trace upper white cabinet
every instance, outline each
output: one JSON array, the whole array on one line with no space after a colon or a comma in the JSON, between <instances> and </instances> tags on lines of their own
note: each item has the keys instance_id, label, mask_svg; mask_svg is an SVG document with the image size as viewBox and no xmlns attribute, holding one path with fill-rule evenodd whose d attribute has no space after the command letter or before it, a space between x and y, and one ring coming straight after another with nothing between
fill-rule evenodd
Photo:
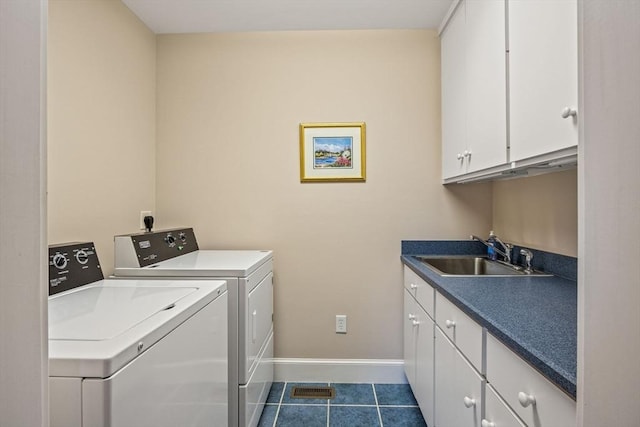
<instances>
[{"instance_id":1,"label":"upper white cabinet","mask_svg":"<svg viewBox=\"0 0 640 427\"><path fill-rule=\"evenodd\" d=\"M441 38L441 76L442 98L442 166L443 174L445 178L456 176L465 173L467 169L464 154L467 149L466 108L466 93L465 22L464 4L461 4L456 14L452 16Z\"/></svg>"},{"instance_id":2,"label":"upper white cabinet","mask_svg":"<svg viewBox=\"0 0 640 427\"><path fill-rule=\"evenodd\" d=\"M497 178L523 172L534 165L537 172L555 165L575 164L578 143L577 80L577 0L547 1L525 0L461 0L454 3L453 11L446 19L441 33L442 111L442 172L444 183Z\"/></svg>"},{"instance_id":3,"label":"upper white cabinet","mask_svg":"<svg viewBox=\"0 0 640 427\"><path fill-rule=\"evenodd\" d=\"M463 0L458 5L441 36L442 98L443 177L449 178L503 164L507 161L506 144L506 67L505 44L505 0Z\"/></svg>"},{"instance_id":4,"label":"upper white cabinet","mask_svg":"<svg viewBox=\"0 0 640 427\"><path fill-rule=\"evenodd\" d=\"M577 14L577 0L547 1L511 0L508 7L509 46L510 161L517 161L578 145L578 130L577 117L563 112L567 110L576 110L578 101Z\"/></svg>"}]
</instances>

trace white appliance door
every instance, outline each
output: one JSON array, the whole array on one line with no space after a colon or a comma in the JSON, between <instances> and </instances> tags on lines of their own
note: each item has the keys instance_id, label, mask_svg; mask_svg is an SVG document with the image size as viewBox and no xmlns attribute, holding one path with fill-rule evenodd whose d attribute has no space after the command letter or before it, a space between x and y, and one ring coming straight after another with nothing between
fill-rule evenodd
<instances>
[{"instance_id":1,"label":"white appliance door","mask_svg":"<svg viewBox=\"0 0 640 427\"><path fill-rule=\"evenodd\" d=\"M241 384L246 384L256 365L259 353L263 346L272 328L273 306L273 287L272 280L273 274L269 273L249 294L248 299L245 328L246 356L246 371L241 379Z\"/></svg>"},{"instance_id":2,"label":"white appliance door","mask_svg":"<svg viewBox=\"0 0 640 427\"><path fill-rule=\"evenodd\" d=\"M227 390L228 386L227 331L227 292L207 305L142 354L109 378L103 379L84 379L82 390L82 411L83 427L172 427L181 426L198 427L227 426L228 420Z\"/></svg>"}]
</instances>

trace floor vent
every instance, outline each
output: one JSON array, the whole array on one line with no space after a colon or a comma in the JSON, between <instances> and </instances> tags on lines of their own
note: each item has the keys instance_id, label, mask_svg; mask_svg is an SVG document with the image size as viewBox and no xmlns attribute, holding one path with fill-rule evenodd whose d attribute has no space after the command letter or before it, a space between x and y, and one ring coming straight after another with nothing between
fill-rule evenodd
<instances>
[{"instance_id":1,"label":"floor vent","mask_svg":"<svg viewBox=\"0 0 640 427\"><path fill-rule=\"evenodd\" d=\"M291 393L291 398L323 399L333 399L335 396L335 387L323 387L301 386L294 386Z\"/></svg>"}]
</instances>

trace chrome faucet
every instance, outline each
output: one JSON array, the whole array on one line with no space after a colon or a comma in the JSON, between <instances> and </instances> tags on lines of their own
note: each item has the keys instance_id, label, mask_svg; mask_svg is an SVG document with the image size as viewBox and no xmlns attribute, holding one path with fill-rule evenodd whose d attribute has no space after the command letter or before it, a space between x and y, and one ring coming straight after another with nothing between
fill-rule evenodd
<instances>
[{"instance_id":1,"label":"chrome faucet","mask_svg":"<svg viewBox=\"0 0 640 427\"><path fill-rule=\"evenodd\" d=\"M511 264L511 252L514 246L508 243L505 243L496 236L493 236L497 243L501 245L503 249L502 250L493 245L486 241L474 235L469 236L472 240L476 240L482 243L488 247L493 247L495 252L503 257L505 262Z\"/></svg>"}]
</instances>

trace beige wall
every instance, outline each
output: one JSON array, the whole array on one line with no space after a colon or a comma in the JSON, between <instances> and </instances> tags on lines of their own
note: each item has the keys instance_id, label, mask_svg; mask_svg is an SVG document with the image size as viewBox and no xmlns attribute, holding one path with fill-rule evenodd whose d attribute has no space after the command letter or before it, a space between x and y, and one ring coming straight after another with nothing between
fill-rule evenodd
<instances>
[{"instance_id":1,"label":"beige wall","mask_svg":"<svg viewBox=\"0 0 640 427\"><path fill-rule=\"evenodd\" d=\"M493 182L493 231L506 241L534 248L576 257L577 253L577 214L577 169L531 177L504 181Z\"/></svg>"},{"instance_id":2,"label":"beige wall","mask_svg":"<svg viewBox=\"0 0 640 427\"><path fill-rule=\"evenodd\" d=\"M276 267L275 303L276 353L277 357L350 358L402 358L402 307L400 245L402 239L463 238L489 229L491 222L491 185L446 187L441 186L439 41L434 31L359 31L355 32L305 32L175 35L158 36L157 183L157 214L163 226L194 225L202 248L274 248ZM299 183L299 122L326 122L365 121L367 126L367 183ZM348 335L335 335L335 314L348 315Z\"/></svg>"},{"instance_id":3,"label":"beige wall","mask_svg":"<svg viewBox=\"0 0 640 427\"><path fill-rule=\"evenodd\" d=\"M48 239L50 243L91 240L95 242L105 273L110 274L113 266L113 235L138 231L139 211L155 209L155 35L140 22L119 0L49 0L48 68Z\"/></svg>"}]
</instances>

